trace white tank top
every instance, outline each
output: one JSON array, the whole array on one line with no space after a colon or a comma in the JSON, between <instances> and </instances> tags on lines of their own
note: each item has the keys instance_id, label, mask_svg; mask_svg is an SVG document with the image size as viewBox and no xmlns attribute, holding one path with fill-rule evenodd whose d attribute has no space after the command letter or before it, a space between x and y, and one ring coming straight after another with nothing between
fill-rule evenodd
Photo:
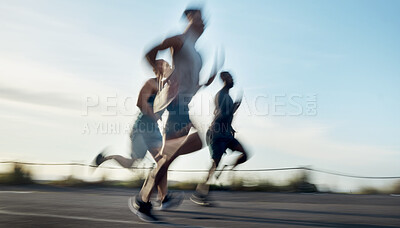
<instances>
[{"instance_id":1,"label":"white tank top","mask_svg":"<svg viewBox=\"0 0 400 228\"><path fill-rule=\"evenodd\" d=\"M179 52L175 55L173 59L175 67L174 73L178 75L177 76L179 86L178 93L180 96L184 96L190 99L194 96L198 89L199 81L199 77L200 71L202 67L202 60L200 55L195 48L195 43L196 41L192 34L188 33L184 35L184 40L183 45Z\"/></svg>"},{"instance_id":2,"label":"white tank top","mask_svg":"<svg viewBox=\"0 0 400 228\"><path fill-rule=\"evenodd\" d=\"M183 44L180 50L173 55L173 61L174 69L167 83L168 83L157 95L154 104L154 112L158 112L166 108L171 102L177 98L179 102L184 102L188 104L199 89L199 77L200 71L202 67L202 60L200 55L195 48L195 44L196 40L193 35L188 31L183 37Z\"/></svg>"}]
</instances>

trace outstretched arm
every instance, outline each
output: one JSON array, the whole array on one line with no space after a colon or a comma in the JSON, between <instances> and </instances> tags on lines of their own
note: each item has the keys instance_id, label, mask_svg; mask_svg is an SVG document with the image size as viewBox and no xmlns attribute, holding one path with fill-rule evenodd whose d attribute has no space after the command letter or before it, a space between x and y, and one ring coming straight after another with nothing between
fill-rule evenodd
<instances>
[{"instance_id":1,"label":"outstretched arm","mask_svg":"<svg viewBox=\"0 0 400 228\"><path fill-rule=\"evenodd\" d=\"M217 49L215 57L215 61L210 73L210 74L206 83L199 85L198 86L198 90L203 87L206 87L210 85L214 81L217 74L221 69L224 64L225 59L223 50L222 53L222 57L218 55L218 51Z\"/></svg>"},{"instance_id":2,"label":"outstretched arm","mask_svg":"<svg viewBox=\"0 0 400 228\"><path fill-rule=\"evenodd\" d=\"M217 74L219 70L217 64L218 63L215 63L212 70L211 70L209 78L206 83L198 86L198 89L200 89L200 88L205 86L206 87L208 86L214 81Z\"/></svg>"},{"instance_id":3,"label":"outstretched arm","mask_svg":"<svg viewBox=\"0 0 400 228\"><path fill-rule=\"evenodd\" d=\"M235 113L241 104L243 95L243 91L241 90L240 90L237 100L234 104L233 112Z\"/></svg>"},{"instance_id":4,"label":"outstretched arm","mask_svg":"<svg viewBox=\"0 0 400 228\"><path fill-rule=\"evenodd\" d=\"M203 85L205 86L209 86L214 80L216 76L216 73L212 75L211 76L208 81Z\"/></svg>"},{"instance_id":5,"label":"outstretched arm","mask_svg":"<svg viewBox=\"0 0 400 228\"><path fill-rule=\"evenodd\" d=\"M240 100L234 103L233 113L234 112L235 113L239 107L241 103L241 100Z\"/></svg>"},{"instance_id":6,"label":"outstretched arm","mask_svg":"<svg viewBox=\"0 0 400 228\"><path fill-rule=\"evenodd\" d=\"M221 69L224 64L225 59L223 50L222 53L221 51L222 55L223 56L219 56L218 51L217 49L215 57L215 61L208 80L203 86L209 86L214 80L217 74Z\"/></svg>"},{"instance_id":7,"label":"outstretched arm","mask_svg":"<svg viewBox=\"0 0 400 228\"><path fill-rule=\"evenodd\" d=\"M150 65L154 68L152 69L156 69L156 59L158 51L163 50L170 48L172 48L174 52L179 51L183 44L183 42L181 38L181 36L175 36L166 39L160 44L151 49L145 56Z\"/></svg>"},{"instance_id":8,"label":"outstretched arm","mask_svg":"<svg viewBox=\"0 0 400 228\"><path fill-rule=\"evenodd\" d=\"M216 74L215 74L211 76L210 77L206 83L204 84L198 85L198 86L197 90L201 89L200 88L209 86L214 80L216 76Z\"/></svg>"}]
</instances>

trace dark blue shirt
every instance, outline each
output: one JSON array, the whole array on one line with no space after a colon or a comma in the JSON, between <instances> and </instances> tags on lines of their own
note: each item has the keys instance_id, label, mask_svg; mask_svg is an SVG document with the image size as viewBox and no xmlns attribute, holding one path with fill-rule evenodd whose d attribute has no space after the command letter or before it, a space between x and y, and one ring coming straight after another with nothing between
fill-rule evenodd
<instances>
[{"instance_id":1,"label":"dark blue shirt","mask_svg":"<svg viewBox=\"0 0 400 228\"><path fill-rule=\"evenodd\" d=\"M214 133L229 134L233 134L234 131L231 125L232 123L234 111L234 104L232 99L229 94L229 90L223 88L216 94L215 101L215 109L214 114L215 116L210 128Z\"/></svg>"}]
</instances>

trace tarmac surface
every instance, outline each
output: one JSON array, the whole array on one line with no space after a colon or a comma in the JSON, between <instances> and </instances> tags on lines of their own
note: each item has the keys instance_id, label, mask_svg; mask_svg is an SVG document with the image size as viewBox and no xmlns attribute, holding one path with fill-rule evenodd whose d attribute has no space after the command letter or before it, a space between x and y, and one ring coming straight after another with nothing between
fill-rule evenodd
<instances>
[{"instance_id":1,"label":"tarmac surface","mask_svg":"<svg viewBox=\"0 0 400 228\"><path fill-rule=\"evenodd\" d=\"M128 198L138 193L138 189L132 190L120 188L64 188L35 186L17 187L8 187L0 186L0 227L233 227L366 227L400 227L400 195L364 195L330 194L269 193L255 192L236 192L220 191L212 192L212 197L215 201L215 207L203 207L193 204L189 199L192 191L185 191L185 199L180 207L170 211L155 211L155 215L161 219L161 223L145 223L138 219L128 208Z\"/></svg>"}]
</instances>

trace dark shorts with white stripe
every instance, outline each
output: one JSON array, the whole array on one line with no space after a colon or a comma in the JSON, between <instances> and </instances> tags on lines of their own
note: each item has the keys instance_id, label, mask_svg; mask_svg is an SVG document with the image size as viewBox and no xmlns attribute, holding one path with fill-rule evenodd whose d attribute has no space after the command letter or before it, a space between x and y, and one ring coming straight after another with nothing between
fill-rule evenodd
<instances>
[{"instance_id":1,"label":"dark shorts with white stripe","mask_svg":"<svg viewBox=\"0 0 400 228\"><path fill-rule=\"evenodd\" d=\"M239 143L234 137L233 134L227 133L221 133L213 132L212 130L208 130L206 136L207 144L209 148L210 154L213 160L215 160L219 161L228 148L229 149L233 151L234 151L234 147L235 149Z\"/></svg>"}]
</instances>

